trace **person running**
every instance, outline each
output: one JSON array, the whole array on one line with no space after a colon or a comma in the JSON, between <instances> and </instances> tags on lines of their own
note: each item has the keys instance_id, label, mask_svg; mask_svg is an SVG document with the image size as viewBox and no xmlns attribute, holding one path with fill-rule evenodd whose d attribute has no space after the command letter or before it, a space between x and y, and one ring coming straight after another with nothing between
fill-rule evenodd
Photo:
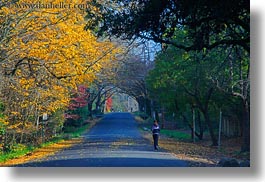
<instances>
[{"instance_id":1,"label":"person running","mask_svg":"<svg viewBox=\"0 0 265 182\"><path fill-rule=\"evenodd\" d=\"M158 150L158 141L160 132L160 128L158 123L157 120L154 120L153 127L152 125L152 130L154 145L154 150Z\"/></svg>"}]
</instances>

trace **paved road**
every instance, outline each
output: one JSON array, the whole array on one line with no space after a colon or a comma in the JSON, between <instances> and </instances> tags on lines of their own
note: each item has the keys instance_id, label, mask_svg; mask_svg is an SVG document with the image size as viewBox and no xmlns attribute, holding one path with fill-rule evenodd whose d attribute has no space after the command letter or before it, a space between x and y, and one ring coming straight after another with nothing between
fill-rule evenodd
<instances>
[{"instance_id":1,"label":"paved road","mask_svg":"<svg viewBox=\"0 0 265 182\"><path fill-rule=\"evenodd\" d=\"M27 167L31 166L46 167L183 167L187 166L187 162L178 159L171 154L165 151L154 151L152 144L141 136L137 128L137 125L131 114L127 113L111 113L106 115L98 124L91 129L88 133L84 134L84 142L59 152L54 155L39 161L28 163L21 165Z\"/></svg>"}]
</instances>

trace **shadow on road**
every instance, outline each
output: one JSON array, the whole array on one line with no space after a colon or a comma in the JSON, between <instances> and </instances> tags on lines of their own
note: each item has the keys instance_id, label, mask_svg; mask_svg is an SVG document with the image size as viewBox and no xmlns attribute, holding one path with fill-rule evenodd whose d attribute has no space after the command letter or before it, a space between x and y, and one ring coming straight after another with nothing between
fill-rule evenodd
<instances>
[{"instance_id":1,"label":"shadow on road","mask_svg":"<svg viewBox=\"0 0 265 182\"><path fill-rule=\"evenodd\" d=\"M113 157L106 157L102 158L89 158L69 159L53 160L42 162L36 162L28 163L25 165L20 165L16 167L159 167L186 167L186 164L182 162L184 161L179 160L165 159L143 158Z\"/></svg>"},{"instance_id":2,"label":"shadow on road","mask_svg":"<svg viewBox=\"0 0 265 182\"><path fill-rule=\"evenodd\" d=\"M92 167L182 167L187 166L186 161L179 160L171 154L163 150L157 152L153 151L153 146L149 141L143 138L138 130L136 122L130 113L111 113L104 116L101 121L94 126L89 132L83 135L83 142L59 152L56 154L40 161L33 161L17 166L22 167Z\"/></svg>"}]
</instances>

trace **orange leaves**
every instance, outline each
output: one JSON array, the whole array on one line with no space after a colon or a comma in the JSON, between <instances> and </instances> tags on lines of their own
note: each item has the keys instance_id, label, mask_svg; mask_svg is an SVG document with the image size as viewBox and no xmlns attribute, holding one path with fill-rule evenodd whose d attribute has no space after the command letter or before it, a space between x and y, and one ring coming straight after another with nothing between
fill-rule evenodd
<instances>
[{"instance_id":1,"label":"orange leaves","mask_svg":"<svg viewBox=\"0 0 265 182\"><path fill-rule=\"evenodd\" d=\"M20 80L19 78L19 83L21 87L22 88L26 90L30 90L28 89L33 87L35 83L34 84L35 79L31 78L27 79L25 78L21 78ZM28 96L28 94L25 95Z\"/></svg>"},{"instance_id":2,"label":"orange leaves","mask_svg":"<svg viewBox=\"0 0 265 182\"><path fill-rule=\"evenodd\" d=\"M78 85L83 84L87 86L91 84L103 67L111 67L111 63L115 58L116 55L122 51L114 44L108 41L98 41L96 37L89 31L84 31L84 27L86 23L83 18L84 14L82 9L73 7L77 4L84 4L87 2L83 0L70 1L72 0L64 0L63 3L70 5L74 8L33 8L30 6L42 3L47 4L51 3L56 4L60 4L61 0L47 0L43 1L33 0L21 0L9 7L0 8L0 35L1 33L0 45L1 59L1 68L0 73L3 78L0 82L0 88L1 100L6 104L5 113L8 117L9 125L12 129L25 128L29 128L34 126L38 129L39 119L43 112L51 115L58 110L64 110L68 106L70 99L69 91L75 89ZM29 121L33 126L28 125Z\"/></svg>"},{"instance_id":3,"label":"orange leaves","mask_svg":"<svg viewBox=\"0 0 265 182\"><path fill-rule=\"evenodd\" d=\"M9 12L9 8L5 7L4 6L1 10L1 15L4 16L2 15L7 15Z\"/></svg>"},{"instance_id":4,"label":"orange leaves","mask_svg":"<svg viewBox=\"0 0 265 182\"><path fill-rule=\"evenodd\" d=\"M19 128L22 124L23 123L18 122L18 123L8 126L9 131L10 130Z\"/></svg>"},{"instance_id":5,"label":"orange leaves","mask_svg":"<svg viewBox=\"0 0 265 182\"><path fill-rule=\"evenodd\" d=\"M35 150L31 153L29 153L24 156L18 157L7 161L2 163L0 163L0 166L10 166L25 163L29 161L38 160L42 159L42 158L50 156L59 151L66 148L70 147L74 145L82 142L82 139L76 138L73 139L65 141L61 141L57 143L51 144L49 145Z\"/></svg>"},{"instance_id":6,"label":"orange leaves","mask_svg":"<svg viewBox=\"0 0 265 182\"><path fill-rule=\"evenodd\" d=\"M7 117L5 116L0 116L0 129L5 126L9 124L8 120L7 122Z\"/></svg>"}]
</instances>

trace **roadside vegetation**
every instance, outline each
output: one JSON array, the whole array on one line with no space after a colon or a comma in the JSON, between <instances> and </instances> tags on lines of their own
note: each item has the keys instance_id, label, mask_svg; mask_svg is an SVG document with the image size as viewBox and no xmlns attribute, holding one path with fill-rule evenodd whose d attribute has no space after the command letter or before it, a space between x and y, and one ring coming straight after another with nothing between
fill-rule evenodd
<instances>
[{"instance_id":1,"label":"roadside vegetation","mask_svg":"<svg viewBox=\"0 0 265 182\"><path fill-rule=\"evenodd\" d=\"M192 136L189 131L183 129L161 129L161 134L159 140L159 146L163 149L167 150L175 155L180 159L188 161L190 167L217 167L221 159L235 159L241 162L250 161L249 152L241 152L241 139L238 137L222 138L222 142L220 147L211 145L211 140L209 134L205 136L204 140L197 140L193 142ZM153 142L151 130L150 129L153 123L153 119L150 118L144 119L140 116L144 113L135 113L135 120L137 121L139 129L141 132L143 137L147 139L152 143Z\"/></svg>"},{"instance_id":2,"label":"roadside vegetation","mask_svg":"<svg viewBox=\"0 0 265 182\"><path fill-rule=\"evenodd\" d=\"M87 123L84 125L80 127L72 127L67 129L67 131L43 143L38 146L28 146L20 144L14 145L11 151L9 152L1 153L0 156L0 166L9 166L24 163L30 160L37 160L51 155L61 150L72 146L82 141L82 139L81 135L85 132L89 130L96 122L96 120L94 120L89 123Z\"/></svg>"}]
</instances>

